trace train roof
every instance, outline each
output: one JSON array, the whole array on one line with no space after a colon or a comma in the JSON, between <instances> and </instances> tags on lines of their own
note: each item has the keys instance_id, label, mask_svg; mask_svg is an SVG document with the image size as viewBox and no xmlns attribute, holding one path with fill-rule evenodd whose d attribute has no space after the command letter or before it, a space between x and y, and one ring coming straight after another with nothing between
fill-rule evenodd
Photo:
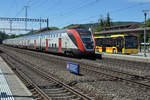
<instances>
[{"instance_id":1,"label":"train roof","mask_svg":"<svg viewBox=\"0 0 150 100\"><path fill-rule=\"evenodd\" d=\"M38 33L31 34L24 36L11 39L8 40L16 40L28 38L33 38L39 36L47 35L59 33L64 33L68 31L66 30L72 30L83 31L87 31L89 30L81 29L65 29L61 30L49 30L41 32L36 32Z\"/></svg>"}]
</instances>

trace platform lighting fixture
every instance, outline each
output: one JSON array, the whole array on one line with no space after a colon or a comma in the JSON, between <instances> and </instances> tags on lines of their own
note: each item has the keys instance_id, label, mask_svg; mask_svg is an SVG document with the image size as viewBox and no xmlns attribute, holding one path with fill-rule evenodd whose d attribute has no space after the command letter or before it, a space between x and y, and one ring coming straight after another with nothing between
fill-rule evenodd
<instances>
[{"instance_id":1,"label":"platform lighting fixture","mask_svg":"<svg viewBox=\"0 0 150 100\"><path fill-rule=\"evenodd\" d=\"M144 23L144 56L146 57L147 56L146 53L146 20L147 12L148 14L149 10L144 10L142 11L144 14L144 20L145 18Z\"/></svg>"}]
</instances>

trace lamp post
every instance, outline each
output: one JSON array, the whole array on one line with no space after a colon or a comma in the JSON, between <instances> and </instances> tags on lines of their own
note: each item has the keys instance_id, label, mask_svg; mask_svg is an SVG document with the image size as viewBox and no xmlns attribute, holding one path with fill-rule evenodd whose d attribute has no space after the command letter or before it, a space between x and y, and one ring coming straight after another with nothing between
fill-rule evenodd
<instances>
[{"instance_id":1,"label":"lamp post","mask_svg":"<svg viewBox=\"0 0 150 100\"><path fill-rule=\"evenodd\" d=\"M144 55L146 58L146 20L147 12L150 10L143 10L144 16L144 20L145 18L144 23Z\"/></svg>"},{"instance_id":2,"label":"lamp post","mask_svg":"<svg viewBox=\"0 0 150 100\"><path fill-rule=\"evenodd\" d=\"M95 22L91 21L90 20L91 26L89 29L89 30L93 35L93 23Z\"/></svg>"}]
</instances>

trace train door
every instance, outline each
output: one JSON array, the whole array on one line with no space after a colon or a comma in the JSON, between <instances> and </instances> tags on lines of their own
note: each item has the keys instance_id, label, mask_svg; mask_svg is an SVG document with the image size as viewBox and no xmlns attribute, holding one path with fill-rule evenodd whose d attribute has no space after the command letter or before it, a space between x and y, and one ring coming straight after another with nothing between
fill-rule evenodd
<instances>
[{"instance_id":1,"label":"train door","mask_svg":"<svg viewBox=\"0 0 150 100\"><path fill-rule=\"evenodd\" d=\"M36 49L36 40L34 40L34 49Z\"/></svg>"},{"instance_id":2,"label":"train door","mask_svg":"<svg viewBox=\"0 0 150 100\"><path fill-rule=\"evenodd\" d=\"M62 52L62 41L60 36L58 39L58 44L59 48L58 46L58 52Z\"/></svg>"},{"instance_id":3,"label":"train door","mask_svg":"<svg viewBox=\"0 0 150 100\"><path fill-rule=\"evenodd\" d=\"M102 52L106 52L106 47L102 47Z\"/></svg>"},{"instance_id":4,"label":"train door","mask_svg":"<svg viewBox=\"0 0 150 100\"><path fill-rule=\"evenodd\" d=\"M27 40L27 47L28 49L30 45L29 44L29 40Z\"/></svg>"},{"instance_id":5,"label":"train door","mask_svg":"<svg viewBox=\"0 0 150 100\"><path fill-rule=\"evenodd\" d=\"M65 48L68 49L69 41L69 39L67 35L66 34L65 41Z\"/></svg>"},{"instance_id":6,"label":"train door","mask_svg":"<svg viewBox=\"0 0 150 100\"><path fill-rule=\"evenodd\" d=\"M48 51L48 39L46 39L46 51Z\"/></svg>"},{"instance_id":7,"label":"train door","mask_svg":"<svg viewBox=\"0 0 150 100\"><path fill-rule=\"evenodd\" d=\"M23 39L22 41L21 48L23 48Z\"/></svg>"}]
</instances>

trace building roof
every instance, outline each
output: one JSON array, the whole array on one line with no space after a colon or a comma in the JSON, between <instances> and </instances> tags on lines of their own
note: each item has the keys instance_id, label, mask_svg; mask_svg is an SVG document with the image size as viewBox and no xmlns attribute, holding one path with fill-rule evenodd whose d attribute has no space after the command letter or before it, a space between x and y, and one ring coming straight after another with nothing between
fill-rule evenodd
<instances>
[{"instance_id":1,"label":"building roof","mask_svg":"<svg viewBox=\"0 0 150 100\"><path fill-rule=\"evenodd\" d=\"M138 24L127 24L123 25L118 25L109 27L105 27L104 30L105 31L115 30L126 29L134 29L139 28L140 25Z\"/></svg>"}]
</instances>

